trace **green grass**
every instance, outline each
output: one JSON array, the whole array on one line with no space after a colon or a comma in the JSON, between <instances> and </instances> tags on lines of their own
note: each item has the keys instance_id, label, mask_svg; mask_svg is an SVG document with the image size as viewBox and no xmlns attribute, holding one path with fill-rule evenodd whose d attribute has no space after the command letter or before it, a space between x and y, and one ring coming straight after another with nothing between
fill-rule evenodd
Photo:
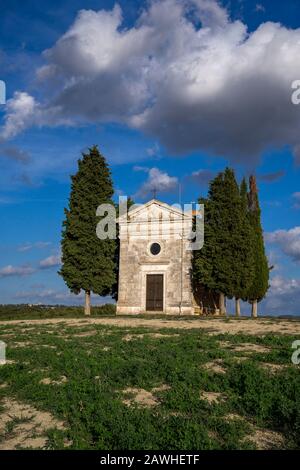
<instances>
[{"instance_id":1,"label":"green grass","mask_svg":"<svg viewBox=\"0 0 300 470\"><path fill-rule=\"evenodd\" d=\"M99 325L71 326L66 323L53 325L20 325L0 325L0 339L7 342L7 357L16 362L0 367L0 381L7 384L7 388L0 388L0 404L3 397L13 397L22 402L27 402L44 411L49 411L57 418L66 422L66 430L53 430L48 432L48 447L54 449L63 448L66 440L72 443L70 449L180 449L185 450L200 449L245 449L256 447L248 438L255 426L281 433L285 436L284 448L300 448L300 380L299 367L291 364L292 342L300 337L268 335L264 337L241 335L211 335L199 330L164 329L159 332L169 337L152 337L153 330L146 328L121 328ZM162 385L170 387L157 393L158 405L146 408L137 404L130 406L124 404L124 389L131 387L149 390ZM265 353L241 353L220 345L219 341L228 341L234 345L245 342L267 346L270 350ZM223 393L227 400L210 404L199 396L202 391ZM216 359L222 359L226 373L222 374L205 369L205 364ZM45 385L39 382L46 376L55 381L62 376L67 376L67 381L59 385ZM272 363L285 365L283 369L273 374L262 367L262 363ZM239 414L242 419L228 420L228 414ZM130 341L124 341L125 334L138 335ZM235 358L244 355L247 359L239 364ZM75 336L89 331L94 334L90 336ZM14 347L16 342L21 342L24 346Z\"/></svg>"}]
</instances>

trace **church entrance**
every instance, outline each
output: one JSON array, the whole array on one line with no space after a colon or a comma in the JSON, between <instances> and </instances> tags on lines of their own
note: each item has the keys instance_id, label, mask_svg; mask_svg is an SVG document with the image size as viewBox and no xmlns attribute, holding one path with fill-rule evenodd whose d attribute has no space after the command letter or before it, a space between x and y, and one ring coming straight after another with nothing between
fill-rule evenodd
<instances>
[{"instance_id":1,"label":"church entrance","mask_svg":"<svg viewBox=\"0 0 300 470\"><path fill-rule=\"evenodd\" d=\"M163 274L147 274L146 291L146 311L163 311Z\"/></svg>"}]
</instances>

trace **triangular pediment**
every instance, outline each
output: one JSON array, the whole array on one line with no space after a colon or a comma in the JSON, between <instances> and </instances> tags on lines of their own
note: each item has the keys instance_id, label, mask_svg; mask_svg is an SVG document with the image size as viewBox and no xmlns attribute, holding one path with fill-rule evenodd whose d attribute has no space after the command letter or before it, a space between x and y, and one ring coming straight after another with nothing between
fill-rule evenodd
<instances>
[{"instance_id":1,"label":"triangular pediment","mask_svg":"<svg viewBox=\"0 0 300 470\"><path fill-rule=\"evenodd\" d=\"M152 220L182 220L182 218L189 218L192 216L184 213L180 207L172 206L168 204L155 199L153 199L143 205L139 205L131 209L128 214L128 222L140 222ZM119 222L123 222L121 221L124 220L124 216L119 218Z\"/></svg>"}]
</instances>

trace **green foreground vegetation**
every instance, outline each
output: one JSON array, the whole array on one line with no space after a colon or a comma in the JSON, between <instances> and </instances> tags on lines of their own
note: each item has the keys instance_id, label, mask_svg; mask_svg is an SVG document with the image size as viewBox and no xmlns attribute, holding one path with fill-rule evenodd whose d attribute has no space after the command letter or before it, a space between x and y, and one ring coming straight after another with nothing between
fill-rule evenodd
<instances>
[{"instance_id":1,"label":"green foreground vegetation","mask_svg":"<svg viewBox=\"0 0 300 470\"><path fill-rule=\"evenodd\" d=\"M278 335L255 336L247 335L212 334L208 331L175 329L123 328L97 324L73 323L69 321L50 324L0 324L0 339L6 342L8 363L0 368L0 418L10 413L5 407L9 401L30 405L41 412L48 412L64 426L51 426L44 430L46 449L166 449L170 450L215 449L253 449L262 447L291 449L300 448L300 380L299 367L291 363L291 343L300 336ZM4 448L16 438L17 448L30 447L30 440L18 440L18 435L24 427L28 431L32 417L27 415L7 418L0 430L0 448ZM32 428L33 438L38 436L41 430ZM265 433L269 435L269 443L264 446Z\"/></svg>"}]
</instances>

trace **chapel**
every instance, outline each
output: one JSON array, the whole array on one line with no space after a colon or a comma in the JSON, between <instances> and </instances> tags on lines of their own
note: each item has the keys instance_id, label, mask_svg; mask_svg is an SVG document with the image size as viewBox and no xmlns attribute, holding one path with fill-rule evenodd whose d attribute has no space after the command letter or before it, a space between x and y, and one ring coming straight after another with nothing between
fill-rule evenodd
<instances>
[{"instance_id":1,"label":"chapel","mask_svg":"<svg viewBox=\"0 0 300 470\"><path fill-rule=\"evenodd\" d=\"M211 313L217 314L218 299L216 295L209 292L201 285L193 286L192 275L192 263L191 234L193 227L193 211L185 212L180 208L169 205L153 198L145 204L131 210L118 218L120 243L119 262L119 272L117 314L129 314L157 313L173 315L189 315Z\"/></svg>"}]
</instances>

